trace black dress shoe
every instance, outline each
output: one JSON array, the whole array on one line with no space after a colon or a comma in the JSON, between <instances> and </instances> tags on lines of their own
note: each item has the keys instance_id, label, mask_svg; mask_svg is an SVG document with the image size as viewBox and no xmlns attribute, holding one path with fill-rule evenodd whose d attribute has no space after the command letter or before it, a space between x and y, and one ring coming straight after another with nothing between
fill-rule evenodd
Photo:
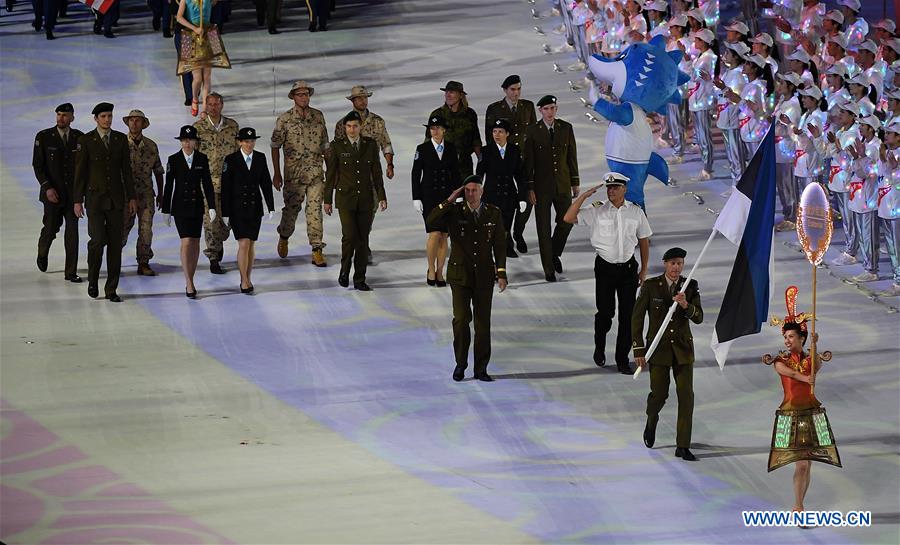
<instances>
[{"instance_id":1,"label":"black dress shoe","mask_svg":"<svg viewBox=\"0 0 900 545\"><path fill-rule=\"evenodd\" d=\"M629 375L633 374L633 370L631 368L630 364L626 363L627 364L617 364L617 368L620 373L624 375Z\"/></svg>"},{"instance_id":2,"label":"black dress shoe","mask_svg":"<svg viewBox=\"0 0 900 545\"><path fill-rule=\"evenodd\" d=\"M359 283L354 283L354 289L361 291L372 291L372 288L364 281Z\"/></svg>"},{"instance_id":3,"label":"black dress shoe","mask_svg":"<svg viewBox=\"0 0 900 545\"><path fill-rule=\"evenodd\" d=\"M38 255L36 260L37 268L42 272L46 272L48 267L48 256L44 256Z\"/></svg>"},{"instance_id":4,"label":"black dress shoe","mask_svg":"<svg viewBox=\"0 0 900 545\"><path fill-rule=\"evenodd\" d=\"M338 282L341 287L345 287L345 288L349 286L349 278L348 274L347 274L341 273L338 278Z\"/></svg>"},{"instance_id":5,"label":"black dress shoe","mask_svg":"<svg viewBox=\"0 0 900 545\"><path fill-rule=\"evenodd\" d=\"M310 23L308 28L309 32L315 32L317 31L316 24L314 23Z\"/></svg>"},{"instance_id":6,"label":"black dress shoe","mask_svg":"<svg viewBox=\"0 0 900 545\"><path fill-rule=\"evenodd\" d=\"M275 28L269 28L268 30L268 34L273 35L281 34L280 33L280 31Z\"/></svg>"},{"instance_id":7,"label":"black dress shoe","mask_svg":"<svg viewBox=\"0 0 900 545\"><path fill-rule=\"evenodd\" d=\"M254 288L252 285L246 288L240 286L240 292L243 294L250 294L253 292Z\"/></svg>"},{"instance_id":8,"label":"black dress shoe","mask_svg":"<svg viewBox=\"0 0 900 545\"><path fill-rule=\"evenodd\" d=\"M100 21L99 20L95 20L95 22L93 26L93 33L98 35L102 34L102 25Z\"/></svg>"},{"instance_id":9,"label":"black dress shoe","mask_svg":"<svg viewBox=\"0 0 900 545\"><path fill-rule=\"evenodd\" d=\"M122 302L122 299L114 292L106 295L106 299L111 302L118 303Z\"/></svg>"},{"instance_id":10,"label":"black dress shoe","mask_svg":"<svg viewBox=\"0 0 900 545\"><path fill-rule=\"evenodd\" d=\"M551 273L544 276L547 282L557 282L557 279L555 273Z\"/></svg>"},{"instance_id":11,"label":"black dress shoe","mask_svg":"<svg viewBox=\"0 0 900 545\"><path fill-rule=\"evenodd\" d=\"M696 456L687 448L683 448L679 447L675 449L675 456L681 458L686 461L697 461Z\"/></svg>"},{"instance_id":12,"label":"black dress shoe","mask_svg":"<svg viewBox=\"0 0 900 545\"><path fill-rule=\"evenodd\" d=\"M210 273L215 274L225 274L226 270L222 268L218 260L210 260Z\"/></svg>"},{"instance_id":13,"label":"black dress shoe","mask_svg":"<svg viewBox=\"0 0 900 545\"><path fill-rule=\"evenodd\" d=\"M435 286L438 287L445 287L448 285L447 284L446 280L435 280Z\"/></svg>"},{"instance_id":14,"label":"black dress shoe","mask_svg":"<svg viewBox=\"0 0 900 545\"><path fill-rule=\"evenodd\" d=\"M192 101L190 98L186 98L184 102L184 106L190 106L192 105Z\"/></svg>"},{"instance_id":15,"label":"black dress shoe","mask_svg":"<svg viewBox=\"0 0 900 545\"><path fill-rule=\"evenodd\" d=\"M436 281L437 280L428 278L426 274L426 281L427 285L431 286L435 286L436 285Z\"/></svg>"},{"instance_id":16,"label":"black dress shoe","mask_svg":"<svg viewBox=\"0 0 900 545\"><path fill-rule=\"evenodd\" d=\"M593 355L593 360L596 365L600 367L604 367L606 365L606 361L604 351L598 351L596 348Z\"/></svg>"},{"instance_id":17,"label":"black dress shoe","mask_svg":"<svg viewBox=\"0 0 900 545\"><path fill-rule=\"evenodd\" d=\"M523 253L527 253L528 247L524 238L521 234L514 237L517 251Z\"/></svg>"},{"instance_id":18,"label":"black dress shoe","mask_svg":"<svg viewBox=\"0 0 900 545\"><path fill-rule=\"evenodd\" d=\"M328 30L327 25L321 25L319 29L319 30L323 31L327 31Z\"/></svg>"},{"instance_id":19,"label":"black dress shoe","mask_svg":"<svg viewBox=\"0 0 900 545\"><path fill-rule=\"evenodd\" d=\"M476 374L475 377L478 380L486 382L490 382L494 381L494 378L490 376L487 372L483 372L485 373Z\"/></svg>"},{"instance_id":20,"label":"black dress shoe","mask_svg":"<svg viewBox=\"0 0 900 545\"><path fill-rule=\"evenodd\" d=\"M65 280L74 283L80 283L84 280L81 277L76 274L73 274L69 275L65 275Z\"/></svg>"},{"instance_id":21,"label":"black dress shoe","mask_svg":"<svg viewBox=\"0 0 900 545\"><path fill-rule=\"evenodd\" d=\"M170 30L166 29L164 30L163 31L163 37L166 38L172 38L173 36L172 32ZM186 104L189 105L191 104Z\"/></svg>"},{"instance_id":22,"label":"black dress shoe","mask_svg":"<svg viewBox=\"0 0 900 545\"><path fill-rule=\"evenodd\" d=\"M465 367L457 365L453 372L452 377L454 381L459 382L463 380L464 376Z\"/></svg>"},{"instance_id":23,"label":"black dress shoe","mask_svg":"<svg viewBox=\"0 0 900 545\"><path fill-rule=\"evenodd\" d=\"M116 38L115 34L111 31L107 32L103 32L105 33L103 34L105 38L113 39Z\"/></svg>"},{"instance_id":24,"label":"black dress shoe","mask_svg":"<svg viewBox=\"0 0 900 545\"><path fill-rule=\"evenodd\" d=\"M152 27L154 31L159 31L161 28L161 21L158 19L153 19L152 23Z\"/></svg>"},{"instance_id":25,"label":"black dress shoe","mask_svg":"<svg viewBox=\"0 0 900 545\"><path fill-rule=\"evenodd\" d=\"M95 283L89 283L88 288L88 295L92 298L97 298L99 295L98 285Z\"/></svg>"},{"instance_id":26,"label":"black dress shoe","mask_svg":"<svg viewBox=\"0 0 900 545\"><path fill-rule=\"evenodd\" d=\"M196 288L195 290L191 292L187 291L185 293L186 297L190 299L196 299L197 293Z\"/></svg>"},{"instance_id":27,"label":"black dress shoe","mask_svg":"<svg viewBox=\"0 0 900 545\"><path fill-rule=\"evenodd\" d=\"M643 439L644 443L647 448L652 448L655 442L655 438L656 428L658 421L658 417L652 419L648 416L643 435Z\"/></svg>"},{"instance_id":28,"label":"black dress shoe","mask_svg":"<svg viewBox=\"0 0 900 545\"><path fill-rule=\"evenodd\" d=\"M32 25L36 32L40 31L42 27L42 20L37 18L33 21Z\"/></svg>"},{"instance_id":29,"label":"black dress shoe","mask_svg":"<svg viewBox=\"0 0 900 545\"><path fill-rule=\"evenodd\" d=\"M554 269L556 272L561 274L563 271L562 265L561 261L559 257L554 257L553 259Z\"/></svg>"},{"instance_id":30,"label":"black dress shoe","mask_svg":"<svg viewBox=\"0 0 900 545\"><path fill-rule=\"evenodd\" d=\"M48 28L45 33L47 41L48 40L54 40L56 39L54 35L53 34L52 30Z\"/></svg>"}]
</instances>

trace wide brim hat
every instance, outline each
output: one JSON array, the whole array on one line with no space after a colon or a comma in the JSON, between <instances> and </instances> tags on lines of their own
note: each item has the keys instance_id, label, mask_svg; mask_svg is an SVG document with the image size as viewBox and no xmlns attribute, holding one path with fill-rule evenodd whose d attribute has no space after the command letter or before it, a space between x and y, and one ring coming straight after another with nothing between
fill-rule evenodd
<instances>
[{"instance_id":1,"label":"wide brim hat","mask_svg":"<svg viewBox=\"0 0 900 545\"><path fill-rule=\"evenodd\" d=\"M424 126L427 128L434 126L440 126L446 129L448 128L445 119L439 115L435 115L430 118Z\"/></svg>"},{"instance_id":2,"label":"wide brim hat","mask_svg":"<svg viewBox=\"0 0 900 545\"><path fill-rule=\"evenodd\" d=\"M200 138L195 127L191 125L185 125L181 127L179 136L175 137L176 140L192 139L199 141Z\"/></svg>"},{"instance_id":3,"label":"wide brim hat","mask_svg":"<svg viewBox=\"0 0 900 545\"><path fill-rule=\"evenodd\" d=\"M311 97L314 93L314 88L308 85L305 80L298 80L293 83L288 95L288 98L292 99L296 91L301 89L305 89L309 91Z\"/></svg>"},{"instance_id":4,"label":"wide brim hat","mask_svg":"<svg viewBox=\"0 0 900 545\"><path fill-rule=\"evenodd\" d=\"M346 97L348 100L352 100L355 98L363 96L370 97L374 94L372 92L368 91L366 87L361 85L356 85L358 86L353 86L350 92L350 95Z\"/></svg>"},{"instance_id":5,"label":"wide brim hat","mask_svg":"<svg viewBox=\"0 0 900 545\"><path fill-rule=\"evenodd\" d=\"M259 138L259 136L253 127L244 127L239 130L236 136L236 140L240 141L247 140L255 140Z\"/></svg>"},{"instance_id":6,"label":"wide brim hat","mask_svg":"<svg viewBox=\"0 0 900 545\"><path fill-rule=\"evenodd\" d=\"M449 91L453 91L461 93L463 95L467 95L461 82L451 80L447 83L445 87L440 88L440 90L445 92Z\"/></svg>"},{"instance_id":7,"label":"wide brim hat","mask_svg":"<svg viewBox=\"0 0 900 545\"><path fill-rule=\"evenodd\" d=\"M129 114L123 117L123 122L127 125L129 119L135 117L143 119L143 128L145 129L150 126L150 121L142 111L137 109L134 109L129 112Z\"/></svg>"}]
</instances>

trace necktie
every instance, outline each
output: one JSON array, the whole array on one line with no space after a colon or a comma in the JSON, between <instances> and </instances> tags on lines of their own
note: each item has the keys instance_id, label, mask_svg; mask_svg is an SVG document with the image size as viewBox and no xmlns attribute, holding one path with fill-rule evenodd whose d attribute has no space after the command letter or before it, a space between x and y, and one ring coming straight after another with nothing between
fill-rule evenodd
<instances>
[{"instance_id":1,"label":"necktie","mask_svg":"<svg viewBox=\"0 0 900 545\"><path fill-rule=\"evenodd\" d=\"M476 222L478 221L479 217L480 205L479 207L473 210L473 215Z\"/></svg>"},{"instance_id":2,"label":"necktie","mask_svg":"<svg viewBox=\"0 0 900 545\"><path fill-rule=\"evenodd\" d=\"M517 105L513 105L511 110L514 116L516 113L517 109Z\"/></svg>"},{"instance_id":3,"label":"necktie","mask_svg":"<svg viewBox=\"0 0 900 545\"><path fill-rule=\"evenodd\" d=\"M437 146L436 150L439 154L443 153L444 149L444 147L443 143L442 143Z\"/></svg>"},{"instance_id":4,"label":"necktie","mask_svg":"<svg viewBox=\"0 0 900 545\"><path fill-rule=\"evenodd\" d=\"M102 138L104 144L108 149L109 143L109 134L105 134Z\"/></svg>"},{"instance_id":5,"label":"necktie","mask_svg":"<svg viewBox=\"0 0 900 545\"><path fill-rule=\"evenodd\" d=\"M505 148L500 148L500 151L501 159L504 159L505 157Z\"/></svg>"},{"instance_id":6,"label":"necktie","mask_svg":"<svg viewBox=\"0 0 900 545\"><path fill-rule=\"evenodd\" d=\"M245 162L248 169L248 171L251 167L252 160L252 156L246 156L245 158Z\"/></svg>"},{"instance_id":7,"label":"necktie","mask_svg":"<svg viewBox=\"0 0 900 545\"><path fill-rule=\"evenodd\" d=\"M189 168L193 167L192 166L192 156L188 156L190 157L186 157L186 161L188 165Z\"/></svg>"},{"instance_id":8,"label":"necktie","mask_svg":"<svg viewBox=\"0 0 900 545\"><path fill-rule=\"evenodd\" d=\"M67 144L68 140L68 131L67 131L63 133L63 138L64 144Z\"/></svg>"},{"instance_id":9,"label":"necktie","mask_svg":"<svg viewBox=\"0 0 900 545\"><path fill-rule=\"evenodd\" d=\"M355 152L358 152L359 150L359 148L358 141L354 142L353 143L353 147Z\"/></svg>"},{"instance_id":10,"label":"necktie","mask_svg":"<svg viewBox=\"0 0 900 545\"><path fill-rule=\"evenodd\" d=\"M549 130L551 141L555 140L554 139L554 128L552 127L550 127Z\"/></svg>"}]
</instances>

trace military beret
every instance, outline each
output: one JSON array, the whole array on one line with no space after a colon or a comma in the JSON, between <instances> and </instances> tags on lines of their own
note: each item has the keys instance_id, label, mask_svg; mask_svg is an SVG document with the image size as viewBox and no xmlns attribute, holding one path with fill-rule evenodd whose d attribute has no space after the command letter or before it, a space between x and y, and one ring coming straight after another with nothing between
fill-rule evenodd
<instances>
[{"instance_id":1,"label":"military beret","mask_svg":"<svg viewBox=\"0 0 900 545\"><path fill-rule=\"evenodd\" d=\"M56 107L55 112L58 113L74 113L74 108L72 104L70 103L63 103Z\"/></svg>"},{"instance_id":2,"label":"military beret","mask_svg":"<svg viewBox=\"0 0 900 545\"><path fill-rule=\"evenodd\" d=\"M685 258L687 252L683 249L678 247L674 247L667 250L664 254L662 260L667 261L671 259L680 258Z\"/></svg>"},{"instance_id":3,"label":"military beret","mask_svg":"<svg viewBox=\"0 0 900 545\"><path fill-rule=\"evenodd\" d=\"M345 124L351 121L356 121L361 123L362 121L360 114L354 109L344 116L342 120L342 124Z\"/></svg>"},{"instance_id":4,"label":"military beret","mask_svg":"<svg viewBox=\"0 0 900 545\"><path fill-rule=\"evenodd\" d=\"M521 79L519 75L510 75L502 82L501 86L504 90L513 85L521 83Z\"/></svg>"},{"instance_id":5,"label":"military beret","mask_svg":"<svg viewBox=\"0 0 900 545\"><path fill-rule=\"evenodd\" d=\"M255 140L259 138L257 133L254 128L250 127L245 127L240 129L236 136L236 140L240 141L247 140Z\"/></svg>"},{"instance_id":6,"label":"military beret","mask_svg":"<svg viewBox=\"0 0 900 545\"><path fill-rule=\"evenodd\" d=\"M463 185L466 185L470 183L475 183L481 185L483 184L482 178L478 175L476 174L472 174L465 178Z\"/></svg>"},{"instance_id":7,"label":"military beret","mask_svg":"<svg viewBox=\"0 0 900 545\"><path fill-rule=\"evenodd\" d=\"M112 112L114 108L113 104L106 102L101 102L94 107L92 111L92 115L96 116L102 113L107 112Z\"/></svg>"},{"instance_id":8,"label":"military beret","mask_svg":"<svg viewBox=\"0 0 900 545\"><path fill-rule=\"evenodd\" d=\"M492 129L499 128L503 129L508 132L511 132L511 125L509 121L501 118L502 119L496 119L493 124Z\"/></svg>"},{"instance_id":9,"label":"military beret","mask_svg":"<svg viewBox=\"0 0 900 545\"><path fill-rule=\"evenodd\" d=\"M537 107L541 107L545 106L549 104L557 104L557 98L552 95L544 95L537 103Z\"/></svg>"}]
</instances>

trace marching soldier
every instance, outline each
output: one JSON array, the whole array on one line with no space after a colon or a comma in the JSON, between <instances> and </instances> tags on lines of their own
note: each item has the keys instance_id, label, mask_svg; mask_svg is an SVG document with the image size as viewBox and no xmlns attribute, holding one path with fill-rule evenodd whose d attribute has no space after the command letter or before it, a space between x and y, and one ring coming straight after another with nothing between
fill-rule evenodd
<instances>
[{"instance_id":1,"label":"marching soldier","mask_svg":"<svg viewBox=\"0 0 900 545\"><path fill-rule=\"evenodd\" d=\"M474 316L474 375L476 379L487 382L495 380L486 372L491 353L490 332L491 309L494 283L498 283L500 293L507 288L505 245L506 237L500 209L482 201L483 189L478 175L472 175L444 201L433 209L427 219L427 223L439 226L449 231L452 242L447 277L452 289L454 349L456 364L452 377L457 382L463 380L467 362L471 336L469 325ZM461 203L453 202L464 190L466 199Z\"/></svg>"},{"instance_id":2,"label":"marching soldier","mask_svg":"<svg viewBox=\"0 0 900 545\"><path fill-rule=\"evenodd\" d=\"M504 98L489 105L485 114L485 142L493 142L492 133L497 119L505 119L509 121L510 126L508 138L519 148L520 152L524 151L527 128L536 122L534 102L520 98L522 87L521 80L518 75L510 75L501 84L505 94ZM523 236L524 229L532 212L532 204L526 201L525 208L515 213L515 222L510 234L519 252L526 253L528 248ZM509 258L514 256L508 253Z\"/></svg>"},{"instance_id":3,"label":"marching soldier","mask_svg":"<svg viewBox=\"0 0 900 545\"><path fill-rule=\"evenodd\" d=\"M123 120L129 129L128 140L137 207L137 214L133 215L125 212L122 242L123 248L126 244L136 216L138 220L138 237L136 245L137 275L154 276L157 275L148 264L154 255L151 247L153 219L156 206L161 206L163 193L164 175L157 145L154 141L143 135L142 131L149 127L150 121L141 110L134 109ZM155 195L152 178L155 174L157 188Z\"/></svg>"},{"instance_id":4,"label":"marching soldier","mask_svg":"<svg viewBox=\"0 0 900 545\"><path fill-rule=\"evenodd\" d=\"M132 215L136 213L137 206L134 189L127 135L111 129L113 105L105 102L96 105L92 111L97 127L80 137L76 153L75 186L72 199L75 215L80 218L84 216L85 206L88 211L88 231L90 238L88 245L88 295L94 299L99 296L98 284L103 251L106 246L107 260L107 279L105 287L105 298L112 302L122 302L116 291L121 270L122 238L124 207Z\"/></svg>"},{"instance_id":5,"label":"marching soldier","mask_svg":"<svg viewBox=\"0 0 900 545\"><path fill-rule=\"evenodd\" d=\"M656 350L649 359L651 392L648 396L646 412L647 420L643 436L645 445L649 448L653 447L659 414L668 396L670 382L669 375L670 369L675 379L678 407L675 456L687 461L696 461L696 457L690 452L694 397L692 383L694 355L690 321L699 324L704 320L697 281L692 279L684 293L679 293L686 279L681 275L684 265L685 250L676 247L666 251L663 257L665 274L645 280L635 304L632 316L633 349L636 362L643 369L646 365L645 352L661 327L666 329ZM673 301L679 304L668 324L661 323ZM645 315L649 316L649 325L645 343L643 335Z\"/></svg>"},{"instance_id":6,"label":"marching soldier","mask_svg":"<svg viewBox=\"0 0 900 545\"><path fill-rule=\"evenodd\" d=\"M375 140L386 162L386 175L388 179L393 179L394 173L394 166L393 162L394 154L390 138L387 131L384 119L378 115L368 110L368 99L373 93L368 91L364 86L359 85L352 87L350 95L345 97L352 102L355 111L359 114L362 122L360 135ZM335 141L345 136L344 127L344 120L342 119L335 125ZM369 265L373 263L371 249L367 248L367 261ZM377 211L379 199L373 194L374 211Z\"/></svg>"},{"instance_id":7,"label":"marching soldier","mask_svg":"<svg viewBox=\"0 0 900 545\"><path fill-rule=\"evenodd\" d=\"M429 114L429 119L438 117L444 120L446 127L445 139L456 148L459 165L459 173L462 178L473 174L473 168L471 156L474 153L480 161L482 145L476 113L468 104L465 91L462 83L455 81L449 81L445 87L440 89L445 93L445 104ZM430 129L426 129L425 134L425 141L431 138Z\"/></svg>"},{"instance_id":8,"label":"marching soldier","mask_svg":"<svg viewBox=\"0 0 900 545\"><path fill-rule=\"evenodd\" d=\"M374 216L375 200L379 209L384 211L387 207L379 155L379 147L374 139L361 135L362 118L357 110L348 113L343 119L344 136L332 141L329 152L324 204L325 214L332 215L332 201L337 205L342 227L342 249L341 266L338 281L342 287L348 287L351 262L354 270L353 281L354 288L361 291L372 291L366 281L368 238Z\"/></svg>"},{"instance_id":9,"label":"marching soldier","mask_svg":"<svg viewBox=\"0 0 900 545\"><path fill-rule=\"evenodd\" d=\"M74 213L72 197L75 170L76 150L83 132L70 127L74 117L74 109L71 103L63 103L56 108L56 126L40 131L36 136L32 164L36 179L40 184L39 200L44 204L43 223L38 243L37 266L40 271L46 272L48 265L48 255L51 244L65 220L64 242L66 255L64 273L65 280L77 283L83 280L77 275L77 268L79 244L77 218Z\"/></svg>"},{"instance_id":10,"label":"marching soldier","mask_svg":"<svg viewBox=\"0 0 900 545\"><path fill-rule=\"evenodd\" d=\"M579 181L576 145L572 125L556 117L558 107L556 96L546 95L536 103L543 118L528 127L525 146L526 174L528 182L528 200L536 209L536 223L541 261L546 280L550 282L556 282L556 273L562 273L561 257L572 225L561 219L572 203L572 198L579 195ZM551 207L555 212L555 227L551 233Z\"/></svg>"},{"instance_id":11,"label":"marching soldier","mask_svg":"<svg viewBox=\"0 0 900 545\"><path fill-rule=\"evenodd\" d=\"M224 100L220 94L213 92L208 95L206 101L206 118L197 120L194 124L199 138L199 151L208 157L215 196L216 209L221 211L221 181L224 158L239 149L237 137L240 125L233 119L222 115ZM224 253L223 244L229 235L229 229L220 215L212 220L208 207L204 212L203 223L206 246L203 254L210 260L210 272L214 274L223 274L227 271L220 266Z\"/></svg>"},{"instance_id":12,"label":"marching soldier","mask_svg":"<svg viewBox=\"0 0 900 545\"><path fill-rule=\"evenodd\" d=\"M490 141L483 149L482 159L478 164L476 173L484 179L484 201L498 207L501 211L507 236L506 258L518 258L514 248L512 236L513 220L516 210L525 210L525 183L523 178L524 164L519 148L515 143L508 140L512 127L507 119L495 119Z\"/></svg>"},{"instance_id":13,"label":"marching soldier","mask_svg":"<svg viewBox=\"0 0 900 545\"><path fill-rule=\"evenodd\" d=\"M309 106L310 98L315 90L303 80L294 83L288 95L294 102L294 107L279 116L272 134L271 147L274 170L273 185L278 192L284 187L282 218L277 230L280 237L277 249L280 258L286 258L288 254L288 240L294 231L297 216L305 199L307 234L312 250L312 263L321 268L327 265L323 252L322 205L325 187L323 166L324 156L328 146L328 135L323 112ZM281 151L283 147L285 158L284 179L281 172Z\"/></svg>"}]
</instances>

